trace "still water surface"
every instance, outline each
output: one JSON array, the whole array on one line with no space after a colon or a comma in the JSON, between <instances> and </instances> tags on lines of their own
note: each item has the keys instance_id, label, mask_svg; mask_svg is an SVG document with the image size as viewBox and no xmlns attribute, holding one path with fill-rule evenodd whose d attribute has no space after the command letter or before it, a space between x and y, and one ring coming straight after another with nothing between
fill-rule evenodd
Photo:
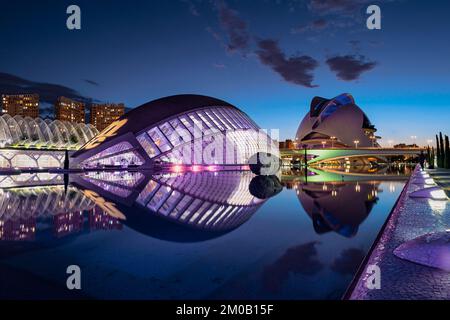
<instances>
[{"instance_id":1,"label":"still water surface","mask_svg":"<svg viewBox=\"0 0 450 320\"><path fill-rule=\"evenodd\" d=\"M345 291L358 267L377 235L405 184L406 177L401 174L345 175L316 170L309 173L307 181L297 172L284 172L276 177L255 177L252 173L232 172L207 172L152 175L136 172L102 172L70 176L65 188L63 176L40 173L16 176L1 176L0 184L0 298L77 298L124 299L339 299ZM82 290L74 292L66 289L66 267L77 264L82 270Z\"/></svg>"}]
</instances>

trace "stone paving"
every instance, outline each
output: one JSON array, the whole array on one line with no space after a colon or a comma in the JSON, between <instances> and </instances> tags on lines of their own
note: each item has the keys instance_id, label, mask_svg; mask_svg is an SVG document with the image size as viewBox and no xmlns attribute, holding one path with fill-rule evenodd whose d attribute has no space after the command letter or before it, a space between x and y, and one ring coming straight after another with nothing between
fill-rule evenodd
<instances>
[{"instance_id":1,"label":"stone paving","mask_svg":"<svg viewBox=\"0 0 450 320\"><path fill-rule=\"evenodd\" d=\"M362 272L355 280L354 286L348 298L352 300L383 300L390 299L394 300L417 299L450 299L450 272L446 272L439 269L421 265L397 257L392 253L397 247L407 241L428 233L444 231L450 229L450 201L422 199L413 199L407 195L423 187L412 183L412 177L401 194L398 202L391 215L381 236L367 259ZM369 275L366 271L367 267L375 264L380 268L381 276L381 289L367 289L366 284ZM416 168L413 177L419 174L420 169Z\"/></svg>"},{"instance_id":2,"label":"stone paving","mask_svg":"<svg viewBox=\"0 0 450 320\"><path fill-rule=\"evenodd\" d=\"M431 177L435 180L438 185L442 187L449 197L450 197L450 169L436 169L432 170L428 170L429 173Z\"/></svg>"}]
</instances>

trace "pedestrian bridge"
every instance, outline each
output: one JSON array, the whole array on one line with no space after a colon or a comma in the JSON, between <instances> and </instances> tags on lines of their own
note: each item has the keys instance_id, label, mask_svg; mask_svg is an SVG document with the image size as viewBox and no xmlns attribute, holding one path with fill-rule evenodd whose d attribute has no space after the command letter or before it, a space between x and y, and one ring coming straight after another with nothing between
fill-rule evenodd
<instances>
[{"instance_id":1,"label":"pedestrian bridge","mask_svg":"<svg viewBox=\"0 0 450 320\"><path fill-rule=\"evenodd\" d=\"M306 149L306 152L308 160L308 164L319 164L319 163L337 160L341 160L347 158L376 158L378 159L391 156L418 156L420 152L426 150L423 148L406 148L402 149L398 148L322 148L318 149ZM303 157L305 153L305 149L297 149L293 150L289 149L281 149L280 152L282 158L291 157Z\"/></svg>"}]
</instances>

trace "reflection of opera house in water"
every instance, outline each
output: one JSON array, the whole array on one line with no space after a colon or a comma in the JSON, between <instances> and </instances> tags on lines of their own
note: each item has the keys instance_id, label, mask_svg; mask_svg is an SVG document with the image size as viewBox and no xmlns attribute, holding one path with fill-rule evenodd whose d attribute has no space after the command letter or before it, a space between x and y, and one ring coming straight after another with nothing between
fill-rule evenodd
<instances>
[{"instance_id":1,"label":"reflection of opera house in water","mask_svg":"<svg viewBox=\"0 0 450 320\"><path fill-rule=\"evenodd\" d=\"M313 226L317 233L325 233L330 231L334 231L346 237L351 237L357 234L359 225L367 218L378 199L377 195L380 190L378 188L379 183L334 183L330 184L320 183L310 183L302 185L296 185L297 195L301 204L312 220Z\"/></svg>"},{"instance_id":2,"label":"reflection of opera house in water","mask_svg":"<svg viewBox=\"0 0 450 320\"><path fill-rule=\"evenodd\" d=\"M37 221L47 221L46 229L51 229L53 236L61 237L86 231L121 229L123 224L139 232L155 238L181 242L205 240L220 236L237 228L249 220L265 201L254 196L249 187L256 178L251 172L236 171L171 173L147 176L142 172L93 172L71 176L71 184L66 189L62 184L62 177L55 174L46 186L23 187L36 181L38 174L30 175L29 181L2 181L10 187L0 192L0 240L34 240L39 231ZM357 233L359 225L365 220L376 203L379 190L378 183L321 183L294 184L300 203L312 220L314 230L319 234L334 231L346 237L352 237ZM50 176L40 178L41 183ZM41 228L46 224L40 223Z\"/></svg>"}]
</instances>

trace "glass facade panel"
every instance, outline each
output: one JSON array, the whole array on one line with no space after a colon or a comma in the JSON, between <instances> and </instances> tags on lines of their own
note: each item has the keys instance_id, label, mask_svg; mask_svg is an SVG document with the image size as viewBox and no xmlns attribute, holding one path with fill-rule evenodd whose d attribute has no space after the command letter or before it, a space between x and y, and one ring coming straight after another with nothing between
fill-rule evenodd
<instances>
[{"instance_id":1,"label":"glass facade panel","mask_svg":"<svg viewBox=\"0 0 450 320\"><path fill-rule=\"evenodd\" d=\"M180 220L184 221L185 220L192 214L193 214L196 209L201 205L202 201L203 200L197 199L195 199L184 211L180 218Z\"/></svg>"},{"instance_id":2,"label":"glass facade panel","mask_svg":"<svg viewBox=\"0 0 450 320\"><path fill-rule=\"evenodd\" d=\"M147 205L147 207L153 211L157 212L159 208L168 197L169 197L170 193L163 187L162 187L158 189L158 190L155 194L151 199Z\"/></svg>"},{"instance_id":3,"label":"glass facade panel","mask_svg":"<svg viewBox=\"0 0 450 320\"><path fill-rule=\"evenodd\" d=\"M138 197L136 201L140 204L144 206L145 206L151 197L158 189L160 185L154 180L150 180L146 186L141 192Z\"/></svg>"},{"instance_id":4,"label":"glass facade panel","mask_svg":"<svg viewBox=\"0 0 450 320\"><path fill-rule=\"evenodd\" d=\"M199 217L200 216L201 216L208 207L212 205L211 204L210 202L204 202L201 207L197 210L196 211L189 220L189 223L195 223Z\"/></svg>"},{"instance_id":5,"label":"glass facade panel","mask_svg":"<svg viewBox=\"0 0 450 320\"><path fill-rule=\"evenodd\" d=\"M152 158L160 154L160 152L158 148L149 137L146 133L143 133L136 137L138 141L149 156L151 158Z\"/></svg>"},{"instance_id":6,"label":"glass facade panel","mask_svg":"<svg viewBox=\"0 0 450 320\"><path fill-rule=\"evenodd\" d=\"M184 210L191 202L193 198L191 196L187 195L185 195L178 203L175 208L174 208L170 214L171 217L178 219L178 217L182 214Z\"/></svg>"},{"instance_id":7,"label":"glass facade panel","mask_svg":"<svg viewBox=\"0 0 450 320\"><path fill-rule=\"evenodd\" d=\"M181 198L182 196L182 194L176 191L173 191L170 196L164 203L159 210L159 214L160 213L167 216L175 206Z\"/></svg>"},{"instance_id":8,"label":"glass facade panel","mask_svg":"<svg viewBox=\"0 0 450 320\"><path fill-rule=\"evenodd\" d=\"M172 146L168 140L162 133L157 126L149 130L148 133L154 144L158 147L161 152L165 152L171 149L173 147Z\"/></svg>"},{"instance_id":9,"label":"glass facade panel","mask_svg":"<svg viewBox=\"0 0 450 320\"><path fill-rule=\"evenodd\" d=\"M215 116L211 110L205 110L205 114L211 119L217 128L221 131L227 130L226 129L222 122Z\"/></svg>"}]
</instances>

